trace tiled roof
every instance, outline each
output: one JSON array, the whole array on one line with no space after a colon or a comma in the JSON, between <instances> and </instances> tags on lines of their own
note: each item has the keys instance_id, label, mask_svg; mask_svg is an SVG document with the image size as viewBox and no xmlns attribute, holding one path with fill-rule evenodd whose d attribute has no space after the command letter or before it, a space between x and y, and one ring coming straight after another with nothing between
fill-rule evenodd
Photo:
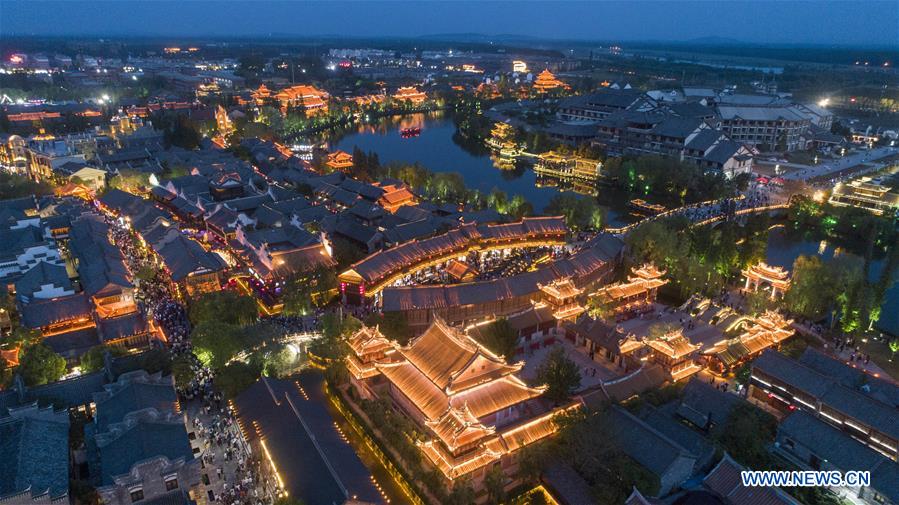
<instances>
[{"instance_id":1,"label":"tiled roof","mask_svg":"<svg viewBox=\"0 0 899 505\"><path fill-rule=\"evenodd\" d=\"M54 412L52 408L39 409L33 405L12 411L10 416L0 419L0 452L3 456L0 460L0 498L30 489L32 497L49 491L51 499L68 493L69 457L69 419L67 410Z\"/></svg>"}]
</instances>

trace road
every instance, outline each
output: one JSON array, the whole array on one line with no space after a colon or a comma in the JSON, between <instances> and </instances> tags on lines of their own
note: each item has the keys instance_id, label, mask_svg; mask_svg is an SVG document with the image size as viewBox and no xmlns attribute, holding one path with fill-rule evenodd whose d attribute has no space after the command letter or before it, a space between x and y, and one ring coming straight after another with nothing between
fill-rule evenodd
<instances>
[{"instance_id":1,"label":"road","mask_svg":"<svg viewBox=\"0 0 899 505\"><path fill-rule=\"evenodd\" d=\"M786 163L780 165L784 167L796 169L784 175L783 178L789 180L801 180L805 181L816 178L827 177L854 166L866 163L874 164L877 161L895 154L899 151L896 147L880 147L869 150L855 152L841 158L816 165L815 166Z\"/></svg>"}]
</instances>

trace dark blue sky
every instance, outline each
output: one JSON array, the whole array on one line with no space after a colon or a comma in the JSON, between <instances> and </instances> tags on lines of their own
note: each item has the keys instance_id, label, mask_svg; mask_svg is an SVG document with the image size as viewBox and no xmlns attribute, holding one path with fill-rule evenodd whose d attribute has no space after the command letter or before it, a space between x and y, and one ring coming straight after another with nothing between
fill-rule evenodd
<instances>
[{"instance_id":1,"label":"dark blue sky","mask_svg":"<svg viewBox=\"0 0 899 505\"><path fill-rule=\"evenodd\" d=\"M899 1L858 1L854 2L802 1L616 1L426 2L330 2L156 1L122 0L105 2L0 0L0 34L80 35L247 36L278 34L305 36L328 35L363 36L414 36L453 33L508 34L548 38L605 40L685 40L716 36L750 42L871 45L899 45Z\"/></svg>"}]
</instances>

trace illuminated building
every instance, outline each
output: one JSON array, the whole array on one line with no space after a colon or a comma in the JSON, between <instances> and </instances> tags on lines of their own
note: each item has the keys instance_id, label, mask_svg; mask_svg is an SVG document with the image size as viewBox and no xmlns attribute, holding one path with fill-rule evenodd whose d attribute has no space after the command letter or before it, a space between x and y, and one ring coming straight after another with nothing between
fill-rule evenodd
<instances>
[{"instance_id":1,"label":"illuminated building","mask_svg":"<svg viewBox=\"0 0 899 505\"><path fill-rule=\"evenodd\" d=\"M764 351L752 364L748 397L767 406L780 417L799 411L808 412L821 421L851 436L854 442L874 450L894 461L899 457L899 425L896 421L897 395L896 385L891 382L809 347L797 361L771 349Z\"/></svg>"},{"instance_id":2,"label":"illuminated building","mask_svg":"<svg viewBox=\"0 0 899 505\"><path fill-rule=\"evenodd\" d=\"M330 94L311 85L297 85L282 90L275 94L275 99L279 102L282 112L286 112L289 108L297 108L301 109L308 115L327 113Z\"/></svg>"},{"instance_id":3,"label":"illuminated building","mask_svg":"<svg viewBox=\"0 0 899 505\"><path fill-rule=\"evenodd\" d=\"M781 267L767 265L765 262L760 262L742 271L742 274L746 279L744 291L756 293L762 284L766 283L771 286L771 299L775 299L778 295L783 296L790 286L789 272Z\"/></svg>"},{"instance_id":4,"label":"illuminated building","mask_svg":"<svg viewBox=\"0 0 899 505\"><path fill-rule=\"evenodd\" d=\"M553 281L547 284L538 284L540 301L551 308L553 317L560 322L568 320L575 321L586 309L578 302L584 290L577 287L570 277L553 280Z\"/></svg>"},{"instance_id":5,"label":"illuminated building","mask_svg":"<svg viewBox=\"0 0 899 505\"><path fill-rule=\"evenodd\" d=\"M484 281L456 284L433 284L406 286L390 286L374 297L384 313L398 312L404 316L413 332L421 332L437 317L454 324L468 325L489 318L509 316L530 309L536 300L546 300L545 293L541 292L540 286L569 278L579 290L589 291L610 278L621 251L622 243L613 237L605 237L597 243L589 245L571 256L551 261L535 269L516 275Z\"/></svg>"},{"instance_id":6,"label":"illuminated building","mask_svg":"<svg viewBox=\"0 0 899 505\"><path fill-rule=\"evenodd\" d=\"M474 251L484 251L564 244L568 229L562 217L526 217L516 223L479 225L466 224L445 234L419 241L410 241L390 249L377 252L352 265L339 276L342 291L356 301L355 293L361 294L368 299L403 277Z\"/></svg>"},{"instance_id":7,"label":"illuminated building","mask_svg":"<svg viewBox=\"0 0 899 505\"><path fill-rule=\"evenodd\" d=\"M377 105L383 103L386 99L386 95L380 94L374 94L370 95L366 95L358 96L350 98L350 100L360 107L371 106Z\"/></svg>"},{"instance_id":8,"label":"illuminated building","mask_svg":"<svg viewBox=\"0 0 899 505\"><path fill-rule=\"evenodd\" d=\"M478 85L474 93L479 97L490 100L495 99L501 97L501 94L498 89L497 86L491 83L482 83Z\"/></svg>"},{"instance_id":9,"label":"illuminated building","mask_svg":"<svg viewBox=\"0 0 899 505\"><path fill-rule=\"evenodd\" d=\"M272 100L273 98L272 92L264 85L266 84L261 84L257 89L251 92L251 99L255 102L257 106L261 106Z\"/></svg>"},{"instance_id":10,"label":"illuminated building","mask_svg":"<svg viewBox=\"0 0 899 505\"><path fill-rule=\"evenodd\" d=\"M763 315L740 322L744 327L741 334L736 338L724 340L716 344L703 353L709 358L711 367L719 371L731 370L761 353L765 349L776 346L793 335L794 331L790 327L793 321L785 319L780 313L773 311L766 311Z\"/></svg>"},{"instance_id":11,"label":"illuminated building","mask_svg":"<svg viewBox=\"0 0 899 505\"><path fill-rule=\"evenodd\" d=\"M559 80L547 69L544 69L536 78L532 86L537 93L547 93L552 91L567 90L571 88L567 84Z\"/></svg>"},{"instance_id":12,"label":"illuminated building","mask_svg":"<svg viewBox=\"0 0 899 505\"><path fill-rule=\"evenodd\" d=\"M491 136L486 141L488 146L497 151L505 149L511 149L517 151L517 143L515 142L516 132L515 128L509 124L504 122L496 122L491 132Z\"/></svg>"},{"instance_id":13,"label":"illuminated building","mask_svg":"<svg viewBox=\"0 0 899 505\"><path fill-rule=\"evenodd\" d=\"M838 206L851 206L865 209L880 216L886 212L895 212L899 207L899 194L891 191L890 187L871 182L871 178L863 178L849 183L838 183L834 188L828 203Z\"/></svg>"},{"instance_id":14,"label":"illuminated building","mask_svg":"<svg viewBox=\"0 0 899 505\"><path fill-rule=\"evenodd\" d=\"M656 300L658 288L664 285L669 281L661 278L666 272L658 269L652 264L645 264L641 267L632 270L632 274L627 281L618 283L605 287L594 294L597 299L598 303L610 310L611 316L616 317L624 314L640 312L649 309Z\"/></svg>"},{"instance_id":15,"label":"illuminated building","mask_svg":"<svg viewBox=\"0 0 899 505\"><path fill-rule=\"evenodd\" d=\"M642 341L650 349L649 360L661 366L671 377L673 381L680 381L700 371L702 367L694 359L701 345L691 343L683 334L681 328L676 329L656 338L648 337Z\"/></svg>"},{"instance_id":16,"label":"illuminated building","mask_svg":"<svg viewBox=\"0 0 899 505\"><path fill-rule=\"evenodd\" d=\"M527 73L528 71L527 63L523 61L519 60L514 60L512 64L512 68L513 72L520 73Z\"/></svg>"},{"instance_id":17,"label":"illuminated building","mask_svg":"<svg viewBox=\"0 0 899 505\"><path fill-rule=\"evenodd\" d=\"M17 135L10 135L4 142L0 142L0 167L17 174L22 175L26 175L28 167L28 156L27 145L25 139Z\"/></svg>"},{"instance_id":18,"label":"illuminated building","mask_svg":"<svg viewBox=\"0 0 899 505\"><path fill-rule=\"evenodd\" d=\"M552 409L539 399L545 387L528 387L517 375L524 363L511 364L483 347L468 335L437 319L418 337L405 346L387 340L377 329L363 328L350 339L351 353L345 358L353 386L363 398L387 397L426 433L426 438L417 445L427 461L438 469L450 487L460 478L467 477L475 490L481 489L485 475L493 468L500 468L507 477L516 479L518 450L555 433L553 417L562 411L578 407L576 403Z\"/></svg>"},{"instance_id":19,"label":"illuminated building","mask_svg":"<svg viewBox=\"0 0 899 505\"><path fill-rule=\"evenodd\" d=\"M400 87L392 96L392 100L403 102L408 101L415 105L419 105L428 99L426 93L413 86L408 87Z\"/></svg>"},{"instance_id":20,"label":"illuminated building","mask_svg":"<svg viewBox=\"0 0 899 505\"><path fill-rule=\"evenodd\" d=\"M326 159L325 164L331 171L349 172L353 167L354 160L351 154L339 150L328 154Z\"/></svg>"},{"instance_id":21,"label":"illuminated building","mask_svg":"<svg viewBox=\"0 0 899 505\"><path fill-rule=\"evenodd\" d=\"M380 183L373 183L385 192L378 198L377 203L387 211L393 213L397 211L400 207L408 205L415 205L417 201L415 196L409 188L404 184L389 184L383 185Z\"/></svg>"},{"instance_id":22,"label":"illuminated building","mask_svg":"<svg viewBox=\"0 0 899 505\"><path fill-rule=\"evenodd\" d=\"M223 139L225 139L234 132L235 127L225 108L220 105L217 105L215 113L215 117L219 136Z\"/></svg>"},{"instance_id":23,"label":"illuminated building","mask_svg":"<svg viewBox=\"0 0 899 505\"><path fill-rule=\"evenodd\" d=\"M573 155L560 154L553 150L538 156L538 160L534 167L535 174L542 177L549 177L566 182L572 182L592 184L599 178L602 165L601 161Z\"/></svg>"}]
</instances>

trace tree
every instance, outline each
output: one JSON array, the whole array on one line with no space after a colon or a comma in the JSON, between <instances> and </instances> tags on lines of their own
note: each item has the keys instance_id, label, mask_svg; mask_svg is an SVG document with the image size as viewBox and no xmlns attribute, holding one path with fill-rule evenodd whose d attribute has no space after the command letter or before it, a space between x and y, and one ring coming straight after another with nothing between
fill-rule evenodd
<instances>
[{"instance_id":1,"label":"tree","mask_svg":"<svg viewBox=\"0 0 899 505\"><path fill-rule=\"evenodd\" d=\"M605 221L604 209L601 208L594 199L589 198L571 193L559 193L552 198L545 208L544 212L549 215L562 215L565 219L568 226L574 230L595 230L600 229Z\"/></svg>"},{"instance_id":2,"label":"tree","mask_svg":"<svg viewBox=\"0 0 899 505\"><path fill-rule=\"evenodd\" d=\"M206 364L214 368L221 368L242 349L241 332L240 327L229 323L216 320L205 320L193 328L191 335L191 340L198 358Z\"/></svg>"},{"instance_id":3,"label":"tree","mask_svg":"<svg viewBox=\"0 0 899 505\"><path fill-rule=\"evenodd\" d=\"M762 470L770 468L771 455L767 448L774 440L776 432L777 423L773 416L748 403L737 406L729 415L724 425L717 430L716 439L733 458L740 463L750 468Z\"/></svg>"},{"instance_id":4,"label":"tree","mask_svg":"<svg viewBox=\"0 0 899 505\"><path fill-rule=\"evenodd\" d=\"M134 170L126 169L120 169L117 174L109 181L109 187L127 192L136 193L150 186L149 179L150 174Z\"/></svg>"},{"instance_id":5,"label":"tree","mask_svg":"<svg viewBox=\"0 0 899 505\"><path fill-rule=\"evenodd\" d=\"M118 357L127 353L122 347L116 346L98 345L91 348L81 357L80 364L82 372L87 373L94 372L103 369L105 365L105 355L108 351L111 357Z\"/></svg>"},{"instance_id":6,"label":"tree","mask_svg":"<svg viewBox=\"0 0 899 505\"><path fill-rule=\"evenodd\" d=\"M16 326L12 331L8 337L8 342L22 346L26 346L30 344L39 342L42 338L42 334L40 330L28 328L23 326Z\"/></svg>"},{"instance_id":7,"label":"tree","mask_svg":"<svg viewBox=\"0 0 899 505\"><path fill-rule=\"evenodd\" d=\"M395 312L379 313L375 312L366 317L365 324L368 326L378 326L380 332L389 339L394 340L404 346L409 341L412 335L406 318L404 314L400 312Z\"/></svg>"},{"instance_id":8,"label":"tree","mask_svg":"<svg viewBox=\"0 0 899 505\"><path fill-rule=\"evenodd\" d=\"M66 373L66 360L57 354L49 347L41 343L34 343L20 351L18 372L22 377L27 386L35 386L57 381Z\"/></svg>"},{"instance_id":9,"label":"tree","mask_svg":"<svg viewBox=\"0 0 899 505\"><path fill-rule=\"evenodd\" d=\"M481 338L479 342L491 351L510 360L514 355L517 347L519 337L518 332L509 322L507 318L500 318L482 328L480 332Z\"/></svg>"},{"instance_id":10,"label":"tree","mask_svg":"<svg viewBox=\"0 0 899 505\"><path fill-rule=\"evenodd\" d=\"M20 175L2 171L0 174L0 200L12 199L30 196L45 196L53 193L53 185L47 181L42 181L36 182Z\"/></svg>"},{"instance_id":11,"label":"tree","mask_svg":"<svg viewBox=\"0 0 899 505\"><path fill-rule=\"evenodd\" d=\"M493 504L498 504L504 501L506 496L505 489L506 477L502 469L497 466L493 466L487 473L484 478L484 486L487 493L487 502Z\"/></svg>"},{"instance_id":12,"label":"tree","mask_svg":"<svg viewBox=\"0 0 899 505\"><path fill-rule=\"evenodd\" d=\"M192 363L190 358L186 356L177 356L172 362L172 374L175 380L175 384L177 388L183 390L187 388L190 384L196 378L196 374L193 368Z\"/></svg>"},{"instance_id":13,"label":"tree","mask_svg":"<svg viewBox=\"0 0 899 505\"><path fill-rule=\"evenodd\" d=\"M235 361L225 366L217 372L216 379L216 386L229 398L234 398L253 384L258 380L261 374L261 367L254 364Z\"/></svg>"},{"instance_id":14,"label":"tree","mask_svg":"<svg viewBox=\"0 0 899 505\"><path fill-rule=\"evenodd\" d=\"M537 369L537 381L548 386L545 396L556 402L566 401L570 396L581 385L581 378L578 366L566 356L564 347L555 347L547 356Z\"/></svg>"},{"instance_id":15,"label":"tree","mask_svg":"<svg viewBox=\"0 0 899 505\"><path fill-rule=\"evenodd\" d=\"M257 319L258 313L256 302L252 297L227 290L203 294L203 295L191 301L189 312L191 323L197 325L205 321L217 321L237 325L247 325L252 323Z\"/></svg>"}]
</instances>

